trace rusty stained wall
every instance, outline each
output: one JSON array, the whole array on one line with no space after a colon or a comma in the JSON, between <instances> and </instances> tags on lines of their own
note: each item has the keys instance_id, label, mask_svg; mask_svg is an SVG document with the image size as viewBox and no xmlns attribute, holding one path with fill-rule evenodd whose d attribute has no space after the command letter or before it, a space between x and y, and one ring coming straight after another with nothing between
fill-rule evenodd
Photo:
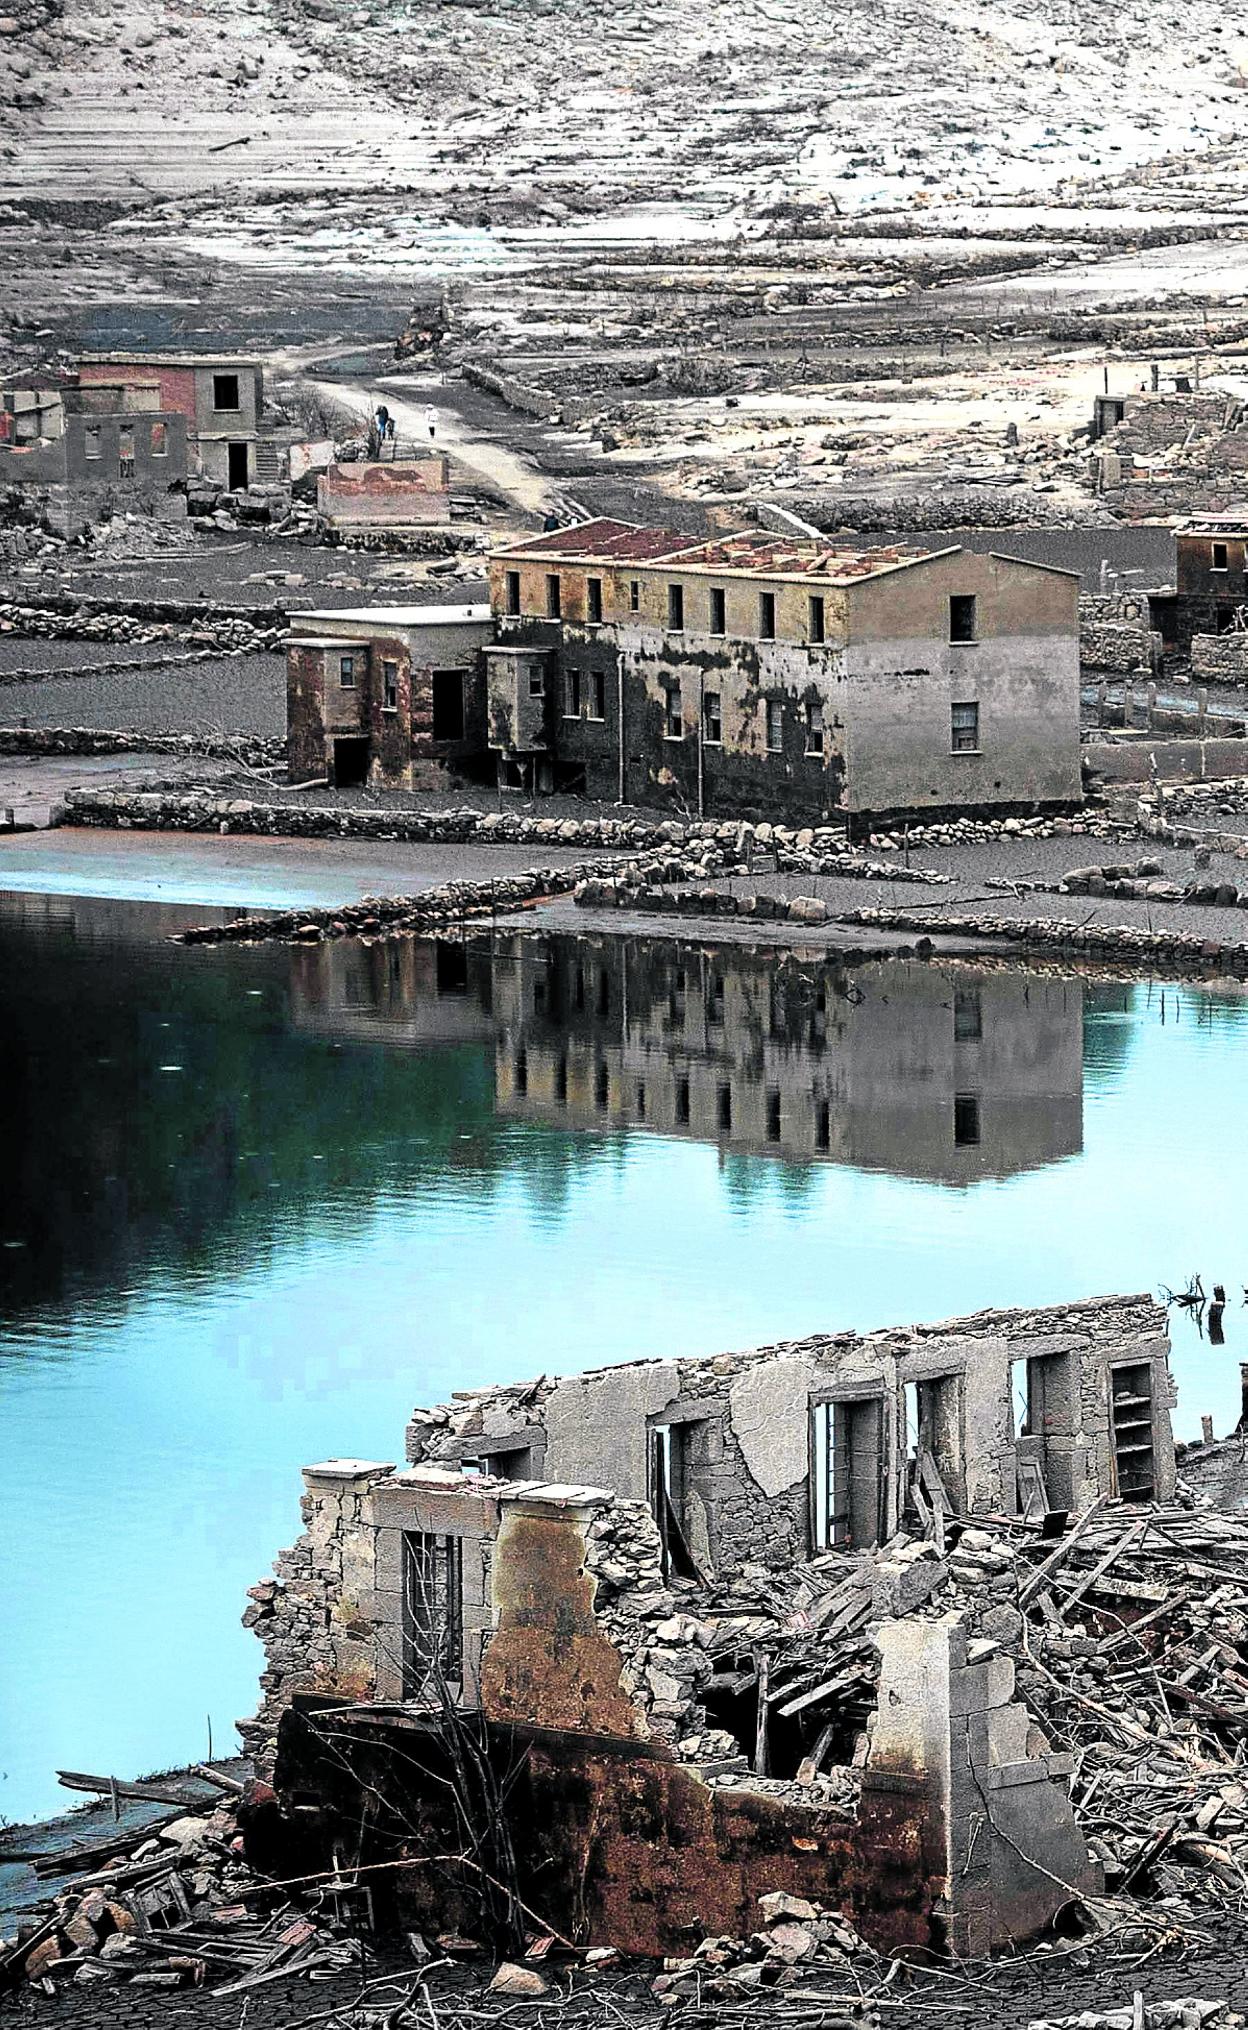
<instances>
[{"instance_id":1,"label":"rusty stained wall","mask_svg":"<svg viewBox=\"0 0 1248 2030\"><path fill-rule=\"evenodd\" d=\"M294 782L316 779L325 773L327 760L326 725L326 652L310 644L287 644L287 766L289 779Z\"/></svg>"},{"instance_id":2,"label":"rusty stained wall","mask_svg":"<svg viewBox=\"0 0 1248 2030\"><path fill-rule=\"evenodd\" d=\"M441 455L417 460L331 464L317 480L317 509L337 524L364 525L403 523L437 524L449 518L448 459Z\"/></svg>"}]
</instances>

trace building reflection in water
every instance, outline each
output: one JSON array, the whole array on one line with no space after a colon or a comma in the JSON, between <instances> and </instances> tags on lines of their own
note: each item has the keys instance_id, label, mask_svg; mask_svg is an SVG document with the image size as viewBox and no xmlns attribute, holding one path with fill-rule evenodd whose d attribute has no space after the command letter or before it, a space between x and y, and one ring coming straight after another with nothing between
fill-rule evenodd
<instances>
[{"instance_id":1,"label":"building reflection in water","mask_svg":"<svg viewBox=\"0 0 1248 2030\"><path fill-rule=\"evenodd\" d=\"M1082 1146L1084 988L1078 979L905 960L851 964L657 941L506 934L472 944L391 943L321 946L292 954L295 1021L363 1039L430 1045L490 1041L494 1048L496 1106L503 1117L583 1130L623 1127L712 1143L731 1153L772 1154L794 1163L829 1161L957 1185L1007 1177L1077 1154Z\"/></svg>"}]
</instances>

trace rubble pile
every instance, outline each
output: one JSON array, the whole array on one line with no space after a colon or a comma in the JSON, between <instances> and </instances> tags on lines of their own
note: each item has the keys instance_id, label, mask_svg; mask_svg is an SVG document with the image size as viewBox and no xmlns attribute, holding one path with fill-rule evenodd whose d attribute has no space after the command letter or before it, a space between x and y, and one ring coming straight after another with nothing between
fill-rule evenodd
<instances>
[{"instance_id":1,"label":"rubble pile","mask_svg":"<svg viewBox=\"0 0 1248 2030\"><path fill-rule=\"evenodd\" d=\"M141 1990L211 1986L219 1995L245 1991L276 1975L315 1970L339 1971L359 1964L360 1945L324 1916L295 1907L278 1885L270 1885L244 1861L238 1808L272 1801L267 1786L232 1782L228 1794L129 1832L121 1831L33 1857L37 1875L84 1871L81 1885L61 1889L46 1912L13 1941L0 1941L0 1989L25 1982L52 1996L62 1988L122 1984ZM125 1785L128 1794L171 1798L181 1785ZM73 1788L105 1788L91 1779L76 1779ZM218 1794L230 1780L212 1775Z\"/></svg>"},{"instance_id":2,"label":"rubble pile","mask_svg":"<svg viewBox=\"0 0 1248 2030\"><path fill-rule=\"evenodd\" d=\"M765 1927L745 1940L726 1936L705 1938L690 1957L668 1961L652 1984L652 1992L665 2002L738 2000L753 1990L790 1987L802 1973L814 1972L829 1978L876 1977L881 1959L839 1914L784 1892L772 1892L759 1897Z\"/></svg>"},{"instance_id":3,"label":"rubble pile","mask_svg":"<svg viewBox=\"0 0 1248 2030\"><path fill-rule=\"evenodd\" d=\"M1248 890L1241 890L1232 882L1178 882L1168 878L1161 863L1155 860L1142 859L1132 864L1091 865L1068 870L1054 887L1054 892L1081 895L1106 895L1124 899L1184 902L1200 906L1248 907Z\"/></svg>"}]
</instances>

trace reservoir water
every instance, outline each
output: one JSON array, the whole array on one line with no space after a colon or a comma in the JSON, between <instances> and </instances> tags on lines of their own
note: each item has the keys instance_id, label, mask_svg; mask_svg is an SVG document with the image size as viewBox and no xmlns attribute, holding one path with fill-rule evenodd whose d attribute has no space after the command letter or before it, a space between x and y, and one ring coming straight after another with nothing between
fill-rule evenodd
<instances>
[{"instance_id":1,"label":"reservoir water","mask_svg":"<svg viewBox=\"0 0 1248 2030\"><path fill-rule=\"evenodd\" d=\"M938 963L844 965L533 933L471 943L179 949L168 938L188 913L152 904L8 893L0 902L0 1513L6 1624L0 1652L0 1814L15 1821L57 1809L56 1766L137 1774L234 1746L232 1720L253 1709L260 1646L238 1626L247 1588L297 1532L300 1464L335 1454L395 1460L407 1412L456 1388L642 1356L711 1352L825 1329L934 1319L979 1308L1184 1284L1192 1272L1227 1284L1226 1345L1214 1347L1174 1316L1179 1436L1235 1427L1248 1342L1244 1218L1248 1133L1244 1000L1227 992Z\"/></svg>"}]
</instances>

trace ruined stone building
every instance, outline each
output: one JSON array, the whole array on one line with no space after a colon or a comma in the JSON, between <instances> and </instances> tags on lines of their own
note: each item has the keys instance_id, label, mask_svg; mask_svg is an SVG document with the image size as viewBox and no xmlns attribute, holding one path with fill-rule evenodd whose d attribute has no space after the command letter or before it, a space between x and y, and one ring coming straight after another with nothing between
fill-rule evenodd
<instances>
[{"instance_id":1,"label":"ruined stone building","mask_svg":"<svg viewBox=\"0 0 1248 2030\"><path fill-rule=\"evenodd\" d=\"M337 529L416 527L447 522L450 518L449 461L442 453L422 456L338 463L331 462L317 480L317 508L331 526Z\"/></svg>"},{"instance_id":2,"label":"ruined stone building","mask_svg":"<svg viewBox=\"0 0 1248 2030\"><path fill-rule=\"evenodd\" d=\"M485 728L481 654L494 632L487 606L403 607L304 612L287 638L288 769L292 781L327 779L338 787L362 785L411 787L414 761L465 763L485 749Z\"/></svg>"},{"instance_id":3,"label":"ruined stone building","mask_svg":"<svg viewBox=\"0 0 1248 2030\"><path fill-rule=\"evenodd\" d=\"M69 537L113 510L146 512L164 517L185 515L184 485L189 471L185 419L176 411L160 408L158 387L102 383L84 388L67 375L57 385L32 388L12 386L0 391L0 485L19 485L37 502L48 524Z\"/></svg>"},{"instance_id":4,"label":"ruined stone building","mask_svg":"<svg viewBox=\"0 0 1248 2030\"><path fill-rule=\"evenodd\" d=\"M1036 1932L1067 1899L1101 1885L1064 1787L1070 1768L1014 1694L1022 1618L1009 1602L1008 1559L979 1548L976 1516L1037 1516L1104 1497L1143 1502L1174 1490L1165 1319L1138 1296L869 1333L840 1333L702 1360L671 1355L580 1375L468 1392L411 1418L406 1465L335 1459L305 1469L304 1534L253 1593L246 1619L266 1646L263 1707L244 1735L306 1837L366 1868L392 1857L375 1882L394 1921L443 1927L468 1922L474 1876L455 1865L456 1745L463 1716L475 1716L502 1783L492 1830L506 1829L526 1904L565 1936L647 1953L687 1952L705 1933L754 1929L763 1892L785 1889L840 1909L876 1942L981 1951Z\"/></svg>"},{"instance_id":5,"label":"ruined stone building","mask_svg":"<svg viewBox=\"0 0 1248 2030\"><path fill-rule=\"evenodd\" d=\"M965 551L841 550L815 542L743 534L700 544L670 532L603 520L541 536L494 556L490 568L493 627L465 681L465 736L454 756L435 745L431 752L531 791L561 789L716 813L771 812L807 816L1075 804L1080 798L1077 575L1020 560ZM302 772L322 733L294 667L304 642L293 638L289 728L292 766ZM369 756L369 781L403 783L408 757L392 745ZM380 634L390 623L380 608L361 631Z\"/></svg>"},{"instance_id":6,"label":"ruined stone building","mask_svg":"<svg viewBox=\"0 0 1248 2030\"><path fill-rule=\"evenodd\" d=\"M100 385L155 390L157 408L183 418L192 474L232 491L256 484L274 484L289 476L289 441L296 433L266 417L262 366L256 359L227 356L107 353L82 357L77 377L83 390Z\"/></svg>"}]
</instances>

